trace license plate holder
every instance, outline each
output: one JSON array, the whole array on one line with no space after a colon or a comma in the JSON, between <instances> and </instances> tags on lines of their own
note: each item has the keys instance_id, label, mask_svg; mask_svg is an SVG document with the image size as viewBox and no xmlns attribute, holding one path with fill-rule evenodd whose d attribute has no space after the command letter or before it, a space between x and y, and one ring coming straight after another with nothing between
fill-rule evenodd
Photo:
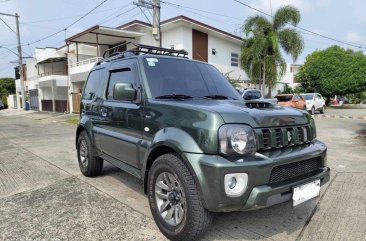
<instances>
[{"instance_id":1,"label":"license plate holder","mask_svg":"<svg viewBox=\"0 0 366 241\"><path fill-rule=\"evenodd\" d=\"M293 207L295 207L303 203L319 196L320 194L320 179L317 179L317 180L300 185L292 188L292 194L293 192L292 199Z\"/></svg>"}]
</instances>

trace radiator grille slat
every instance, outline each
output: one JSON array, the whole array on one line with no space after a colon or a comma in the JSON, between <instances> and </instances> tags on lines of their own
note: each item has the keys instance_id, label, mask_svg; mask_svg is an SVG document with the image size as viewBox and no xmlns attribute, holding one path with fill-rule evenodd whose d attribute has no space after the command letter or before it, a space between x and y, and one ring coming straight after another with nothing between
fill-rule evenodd
<instances>
[{"instance_id":1,"label":"radiator grille slat","mask_svg":"<svg viewBox=\"0 0 366 241\"><path fill-rule=\"evenodd\" d=\"M300 126L282 127L264 128L255 130L257 135L257 140L262 142L258 144L259 151L271 149L276 148L280 148L299 145L310 142L311 140L310 135L311 137L311 128L307 125L302 125Z\"/></svg>"}]
</instances>

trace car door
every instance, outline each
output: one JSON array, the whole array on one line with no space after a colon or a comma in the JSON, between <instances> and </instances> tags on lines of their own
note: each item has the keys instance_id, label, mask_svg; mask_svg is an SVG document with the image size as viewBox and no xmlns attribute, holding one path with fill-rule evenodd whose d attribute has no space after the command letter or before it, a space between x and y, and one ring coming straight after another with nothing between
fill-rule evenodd
<instances>
[{"instance_id":1,"label":"car door","mask_svg":"<svg viewBox=\"0 0 366 241\"><path fill-rule=\"evenodd\" d=\"M320 109L323 105L322 103L322 99L320 95L321 94L315 94L315 107L316 109Z\"/></svg>"},{"instance_id":2,"label":"car door","mask_svg":"<svg viewBox=\"0 0 366 241\"><path fill-rule=\"evenodd\" d=\"M112 65L109 72L108 83L106 89L105 97L99 111L100 121L97 132L95 135L96 142L102 151L106 155L135 167L139 167L138 154L137 155L138 147L142 140L142 106L134 100L130 101L123 101L114 99L114 85L122 83L130 83L136 90L140 88L137 60L125 60Z\"/></svg>"},{"instance_id":3,"label":"car door","mask_svg":"<svg viewBox=\"0 0 366 241\"><path fill-rule=\"evenodd\" d=\"M102 88L103 84L101 84L101 74L103 70L103 68L98 68L100 69L95 69L90 72L86 83L82 94L81 107L80 106L81 112L81 116L87 116L88 118L91 122L94 129L95 123L96 125L99 120L99 118L98 107L102 100Z\"/></svg>"},{"instance_id":4,"label":"car door","mask_svg":"<svg viewBox=\"0 0 366 241\"><path fill-rule=\"evenodd\" d=\"M295 108L302 109L303 107L303 105L299 96L295 94L294 93L294 97L293 97L295 104Z\"/></svg>"}]
</instances>

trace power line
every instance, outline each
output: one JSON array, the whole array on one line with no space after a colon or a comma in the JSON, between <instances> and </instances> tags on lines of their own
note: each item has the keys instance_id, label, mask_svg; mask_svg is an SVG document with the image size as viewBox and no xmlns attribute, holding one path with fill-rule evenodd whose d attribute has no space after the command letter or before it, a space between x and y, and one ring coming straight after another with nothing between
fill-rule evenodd
<instances>
[{"instance_id":1,"label":"power line","mask_svg":"<svg viewBox=\"0 0 366 241\"><path fill-rule=\"evenodd\" d=\"M287 23L290 25L294 27L304 31L320 37L330 40L346 45L361 49L366 49L366 47L352 43L336 39L332 37L321 34L315 32L304 28L290 23ZM274 17L272 15L260 10L238 0L232 0L253 10L263 14L272 18Z\"/></svg>"},{"instance_id":2,"label":"power line","mask_svg":"<svg viewBox=\"0 0 366 241\"><path fill-rule=\"evenodd\" d=\"M235 28L236 26L232 25L236 23L228 22L224 22L221 20L215 19L199 13L187 9L193 9L193 10L202 12L211 13L212 15L212 12L204 11L206 10L201 10L193 8L180 5L168 2L162 1L160 2L168 6L175 7L184 11L189 12L194 14L205 18L211 20L222 23L228 26ZM228 16L222 15L220 16L224 16L226 17ZM217 15L221 15L219 14L214 14Z\"/></svg>"},{"instance_id":3,"label":"power line","mask_svg":"<svg viewBox=\"0 0 366 241\"><path fill-rule=\"evenodd\" d=\"M35 43L40 42L44 40L54 36L62 32L67 30L69 28L74 25L78 22L84 18L96 9L102 5L109 0L105 0L103 1L95 7L83 15L78 19L64 28L54 33L37 40L29 42L28 43L23 45L31 45Z\"/></svg>"},{"instance_id":4,"label":"power line","mask_svg":"<svg viewBox=\"0 0 366 241\"><path fill-rule=\"evenodd\" d=\"M0 20L11 30L14 34L18 34L3 20L0 16Z\"/></svg>"},{"instance_id":5,"label":"power line","mask_svg":"<svg viewBox=\"0 0 366 241\"><path fill-rule=\"evenodd\" d=\"M176 6L176 7L189 9L206 13L222 17L224 17L236 20L243 21L244 21L244 19L235 17L222 14L214 12L212 12L200 9L195 8L182 5L169 2L165 1L161 1L161 3L168 5Z\"/></svg>"}]
</instances>

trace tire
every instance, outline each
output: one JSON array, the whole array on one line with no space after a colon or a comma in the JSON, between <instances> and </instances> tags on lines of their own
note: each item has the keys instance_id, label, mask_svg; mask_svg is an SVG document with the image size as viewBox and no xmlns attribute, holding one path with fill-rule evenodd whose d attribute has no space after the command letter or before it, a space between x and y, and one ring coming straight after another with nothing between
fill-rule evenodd
<instances>
[{"instance_id":1,"label":"tire","mask_svg":"<svg viewBox=\"0 0 366 241\"><path fill-rule=\"evenodd\" d=\"M79 136L78 138L77 145L77 151L79 167L83 175L89 177L97 176L101 173L103 165L103 160L100 158L96 156L95 150L86 131L82 131Z\"/></svg>"},{"instance_id":2,"label":"tire","mask_svg":"<svg viewBox=\"0 0 366 241\"><path fill-rule=\"evenodd\" d=\"M188 168L185 165L180 157L174 154L164 154L155 160L149 172L148 179L148 195L151 212L157 225L162 233L171 240L181 241L190 240L195 240L204 233L211 223L213 218L213 214L204 208L201 198L194 179ZM169 188L169 182L174 184ZM173 183L170 179L174 179Z\"/></svg>"},{"instance_id":3,"label":"tire","mask_svg":"<svg viewBox=\"0 0 366 241\"><path fill-rule=\"evenodd\" d=\"M315 114L315 109L314 105L311 109L310 114L313 115Z\"/></svg>"},{"instance_id":4,"label":"tire","mask_svg":"<svg viewBox=\"0 0 366 241\"><path fill-rule=\"evenodd\" d=\"M324 114L325 112L325 106L323 106L320 111L321 114Z\"/></svg>"}]
</instances>

